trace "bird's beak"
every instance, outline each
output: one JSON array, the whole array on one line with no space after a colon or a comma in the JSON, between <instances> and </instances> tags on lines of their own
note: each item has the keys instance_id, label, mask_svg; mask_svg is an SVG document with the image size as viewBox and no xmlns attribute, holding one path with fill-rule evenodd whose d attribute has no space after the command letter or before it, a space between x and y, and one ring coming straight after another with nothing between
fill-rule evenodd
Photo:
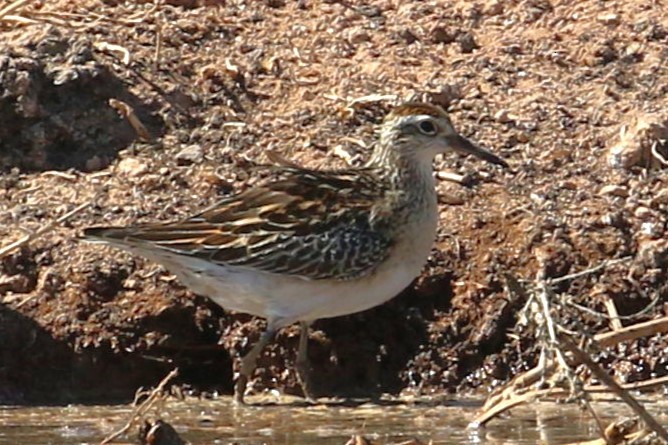
<instances>
[{"instance_id":1,"label":"bird's beak","mask_svg":"<svg viewBox=\"0 0 668 445\"><path fill-rule=\"evenodd\" d=\"M471 154L479 158L494 164L505 167L509 167L505 161L490 151L487 150L476 145L461 135L456 134L452 135L446 136L446 141L449 147L462 153Z\"/></svg>"}]
</instances>

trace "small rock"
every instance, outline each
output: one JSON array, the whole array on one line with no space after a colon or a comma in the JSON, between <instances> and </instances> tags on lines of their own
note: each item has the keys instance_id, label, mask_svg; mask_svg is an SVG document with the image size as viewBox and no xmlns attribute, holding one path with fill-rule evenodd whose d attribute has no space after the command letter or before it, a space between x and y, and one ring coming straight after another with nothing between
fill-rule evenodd
<instances>
[{"instance_id":1,"label":"small rock","mask_svg":"<svg viewBox=\"0 0 668 445\"><path fill-rule=\"evenodd\" d=\"M351 438L345 445L372 445L372 442L368 439L362 436L358 435L353 435Z\"/></svg>"},{"instance_id":2,"label":"small rock","mask_svg":"<svg viewBox=\"0 0 668 445\"><path fill-rule=\"evenodd\" d=\"M601 22L607 25L615 26L619 24L620 22L620 18L618 14L614 13L602 13L597 16L597 19Z\"/></svg>"},{"instance_id":3,"label":"small rock","mask_svg":"<svg viewBox=\"0 0 668 445\"><path fill-rule=\"evenodd\" d=\"M332 150L332 154L342 159L349 165L353 165L353 161L354 159L353 155L342 146L340 145L336 145Z\"/></svg>"},{"instance_id":4,"label":"small rock","mask_svg":"<svg viewBox=\"0 0 668 445\"><path fill-rule=\"evenodd\" d=\"M599 191L599 195L608 195L626 198L629 194L628 189L624 187L612 184L610 184L602 187Z\"/></svg>"},{"instance_id":5,"label":"small rock","mask_svg":"<svg viewBox=\"0 0 668 445\"><path fill-rule=\"evenodd\" d=\"M116 171L122 175L126 175L132 177L139 176L145 174L149 169L147 164L143 161L137 158L131 157L127 157L129 158L122 159L117 165Z\"/></svg>"},{"instance_id":6,"label":"small rock","mask_svg":"<svg viewBox=\"0 0 668 445\"><path fill-rule=\"evenodd\" d=\"M414 43L419 40L417 36L410 30L408 29L403 29L399 34L399 35L406 43L410 45L410 44Z\"/></svg>"},{"instance_id":7,"label":"small rock","mask_svg":"<svg viewBox=\"0 0 668 445\"><path fill-rule=\"evenodd\" d=\"M663 141L668 140L668 119L666 113L660 114L645 114L637 115L633 123L621 125L619 132L619 141L609 149L608 160L611 166L618 168L629 168L636 165L653 168L665 168L664 159L659 158L665 158L668 144Z\"/></svg>"},{"instance_id":8,"label":"small rock","mask_svg":"<svg viewBox=\"0 0 668 445\"><path fill-rule=\"evenodd\" d=\"M476 49L480 47L475 40L474 36L471 33L467 32L458 36L457 40L460 46L462 53L470 53Z\"/></svg>"},{"instance_id":9,"label":"small rock","mask_svg":"<svg viewBox=\"0 0 668 445\"><path fill-rule=\"evenodd\" d=\"M0 275L0 294L4 294L8 292L19 293L25 293L29 292L34 289L34 285L31 285L31 280L27 276L23 275L13 275L9 276L5 275Z\"/></svg>"},{"instance_id":10,"label":"small rock","mask_svg":"<svg viewBox=\"0 0 668 445\"><path fill-rule=\"evenodd\" d=\"M489 1L488 1L483 10L484 14L492 16L501 14L503 11L503 2L498 0L491 0Z\"/></svg>"},{"instance_id":11,"label":"small rock","mask_svg":"<svg viewBox=\"0 0 668 445\"><path fill-rule=\"evenodd\" d=\"M446 194L444 195L439 195L438 202L441 204L452 206L462 205L466 203L466 200L462 196L458 196L453 194ZM447 218L445 214L440 216L443 217Z\"/></svg>"},{"instance_id":12,"label":"small rock","mask_svg":"<svg viewBox=\"0 0 668 445\"><path fill-rule=\"evenodd\" d=\"M89 172L93 172L98 171L103 168L103 163L101 158L97 155L96 155L86 161L85 166L85 170Z\"/></svg>"},{"instance_id":13,"label":"small rock","mask_svg":"<svg viewBox=\"0 0 668 445\"><path fill-rule=\"evenodd\" d=\"M573 181L566 180L566 181L561 182L560 181L559 186L561 189L574 191L578 189L578 184Z\"/></svg>"},{"instance_id":14,"label":"small rock","mask_svg":"<svg viewBox=\"0 0 668 445\"><path fill-rule=\"evenodd\" d=\"M649 208L642 206L638 206L634 211L634 216L640 219L645 220L650 219L648 218L652 217L653 213Z\"/></svg>"},{"instance_id":15,"label":"small rock","mask_svg":"<svg viewBox=\"0 0 668 445\"><path fill-rule=\"evenodd\" d=\"M499 122L500 123L508 123L513 121L513 120L508 110L502 109L497 112L494 116L495 121Z\"/></svg>"},{"instance_id":16,"label":"small rock","mask_svg":"<svg viewBox=\"0 0 668 445\"><path fill-rule=\"evenodd\" d=\"M350 34L349 39L350 43L355 44L360 44L366 42L368 42L372 40L370 34L367 32L363 30L356 29Z\"/></svg>"},{"instance_id":17,"label":"small rock","mask_svg":"<svg viewBox=\"0 0 668 445\"><path fill-rule=\"evenodd\" d=\"M651 203L652 207L656 207L660 205L664 205L668 204L668 189L661 189L651 201Z\"/></svg>"},{"instance_id":18,"label":"small rock","mask_svg":"<svg viewBox=\"0 0 668 445\"><path fill-rule=\"evenodd\" d=\"M662 239L654 240L648 239L644 239L639 242L638 254L637 257L646 265L650 267L664 269L668 263L668 240Z\"/></svg>"},{"instance_id":19,"label":"small rock","mask_svg":"<svg viewBox=\"0 0 668 445\"><path fill-rule=\"evenodd\" d=\"M625 56L635 56L639 55L643 53L643 47L640 43L636 42L632 42L625 48L624 52Z\"/></svg>"},{"instance_id":20,"label":"small rock","mask_svg":"<svg viewBox=\"0 0 668 445\"><path fill-rule=\"evenodd\" d=\"M265 3L271 8L281 8L285 7L286 3L285 0L266 0Z\"/></svg>"},{"instance_id":21,"label":"small rock","mask_svg":"<svg viewBox=\"0 0 668 445\"><path fill-rule=\"evenodd\" d=\"M431 40L435 43L441 43L448 44L454 42L456 39L456 34L450 31L446 28L442 26L436 26L431 30L430 35Z\"/></svg>"},{"instance_id":22,"label":"small rock","mask_svg":"<svg viewBox=\"0 0 668 445\"><path fill-rule=\"evenodd\" d=\"M461 90L462 89L455 85L444 85L439 91L429 92L429 101L446 109L455 101L461 99L463 95Z\"/></svg>"},{"instance_id":23,"label":"small rock","mask_svg":"<svg viewBox=\"0 0 668 445\"><path fill-rule=\"evenodd\" d=\"M202 147L198 145L194 144L186 147L179 152L175 157L177 165L183 166L187 165L196 164L202 162L204 158L204 153Z\"/></svg>"},{"instance_id":24,"label":"small rock","mask_svg":"<svg viewBox=\"0 0 668 445\"><path fill-rule=\"evenodd\" d=\"M664 27L659 24L653 24L646 33L647 40L651 41L655 41L664 39L668 35L668 31Z\"/></svg>"},{"instance_id":25,"label":"small rock","mask_svg":"<svg viewBox=\"0 0 668 445\"><path fill-rule=\"evenodd\" d=\"M309 90L307 90L303 92L301 96L301 99L308 102L309 101L311 101L317 98L318 96L316 92Z\"/></svg>"},{"instance_id":26,"label":"small rock","mask_svg":"<svg viewBox=\"0 0 668 445\"><path fill-rule=\"evenodd\" d=\"M628 222L624 216L621 212L615 211L617 212L611 212L606 214L601 217L601 223L604 225L615 227L620 229L628 226Z\"/></svg>"},{"instance_id":27,"label":"small rock","mask_svg":"<svg viewBox=\"0 0 668 445\"><path fill-rule=\"evenodd\" d=\"M378 6L372 5L360 5L355 8L355 12L356 12L366 17L371 18L382 18L382 10Z\"/></svg>"},{"instance_id":28,"label":"small rock","mask_svg":"<svg viewBox=\"0 0 668 445\"><path fill-rule=\"evenodd\" d=\"M640 229L641 233L650 237L656 239L660 238L663 232L662 225L660 225L655 222L642 222Z\"/></svg>"}]
</instances>

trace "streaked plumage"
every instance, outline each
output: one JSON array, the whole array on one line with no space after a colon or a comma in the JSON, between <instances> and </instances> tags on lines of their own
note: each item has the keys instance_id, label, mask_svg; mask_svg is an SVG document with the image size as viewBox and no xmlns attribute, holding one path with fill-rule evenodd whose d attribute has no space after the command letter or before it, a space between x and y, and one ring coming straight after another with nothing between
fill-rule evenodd
<instances>
[{"instance_id":1,"label":"streaked plumage","mask_svg":"<svg viewBox=\"0 0 668 445\"><path fill-rule=\"evenodd\" d=\"M347 170L319 171L294 167L281 168L272 181L222 200L206 210L183 221L121 228L90 228L85 231L86 238L126 249L163 264L195 292L209 297L225 308L254 314L268 319L267 333L243 360L235 396L242 402L246 383L262 348L281 327L300 321L303 327L297 366L307 395L305 372L307 330L314 319L343 315L368 309L394 297L415 278L428 256L436 233L438 208L432 173L432 162L435 155L450 149L472 153L491 162L506 166L505 162L491 153L472 144L454 131L447 115L440 108L421 103L408 103L394 109L385 119L379 140L366 166Z\"/></svg>"},{"instance_id":2,"label":"streaked plumage","mask_svg":"<svg viewBox=\"0 0 668 445\"><path fill-rule=\"evenodd\" d=\"M222 200L210 209L179 223L155 224L119 229L88 229L86 235L130 240L134 243L200 259L222 266L230 265L310 279L330 279L347 280L361 277L372 272L377 265L384 260L393 241L387 212L382 208L383 196L389 192L370 171L342 171L325 173L303 169L287 168L282 171L281 179Z\"/></svg>"}]
</instances>

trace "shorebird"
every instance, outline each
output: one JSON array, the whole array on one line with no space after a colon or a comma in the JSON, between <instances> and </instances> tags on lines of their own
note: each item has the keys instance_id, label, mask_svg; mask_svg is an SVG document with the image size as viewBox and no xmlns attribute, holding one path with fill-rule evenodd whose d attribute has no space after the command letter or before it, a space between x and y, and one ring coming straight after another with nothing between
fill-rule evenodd
<instances>
[{"instance_id":1,"label":"shorebird","mask_svg":"<svg viewBox=\"0 0 668 445\"><path fill-rule=\"evenodd\" d=\"M388 301L409 285L420 272L430 253L437 232L438 208L432 163L435 155L451 151L472 154L491 163L506 167L507 163L491 152L476 145L456 132L447 114L439 107L424 103L408 102L393 108L381 125L379 138L367 163L362 167L325 171L292 166L277 168L272 181L225 198L201 212L179 222L139 225L127 227L93 227L84 230L85 239L120 248L162 264L194 292L207 297L226 309L264 317L268 326L258 341L241 360L235 387L235 400L243 404L247 385L262 351L279 329L297 322L302 324L296 362L296 370L305 396L312 399L307 352L309 327L315 320L360 312Z\"/></svg>"}]
</instances>

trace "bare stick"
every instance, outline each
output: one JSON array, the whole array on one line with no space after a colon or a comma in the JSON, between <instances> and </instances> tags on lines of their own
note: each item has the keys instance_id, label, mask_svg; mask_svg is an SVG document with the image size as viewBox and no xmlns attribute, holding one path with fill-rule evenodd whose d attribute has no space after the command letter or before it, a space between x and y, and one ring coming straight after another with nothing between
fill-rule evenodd
<instances>
[{"instance_id":1,"label":"bare stick","mask_svg":"<svg viewBox=\"0 0 668 445\"><path fill-rule=\"evenodd\" d=\"M623 328L616 306L612 298L606 295L604 302L605 307L608 312L609 316L609 322L610 326L613 331L618 331Z\"/></svg>"},{"instance_id":2,"label":"bare stick","mask_svg":"<svg viewBox=\"0 0 668 445\"><path fill-rule=\"evenodd\" d=\"M125 102L112 98L107 103L119 113L119 115L127 120L133 128L141 141L150 142L152 138L149 132L140 120L131 106Z\"/></svg>"},{"instance_id":3,"label":"bare stick","mask_svg":"<svg viewBox=\"0 0 668 445\"><path fill-rule=\"evenodd\" d=\"M437 172L437 177L440 179L452 182L459 184L463 184L467 181L467 177L453 172L441 171Z\"/></svg>"},{"instance_id":4,"label":"bare stick","mask_svg":"<svg viewBox=\"0 0 668 445\"><path fill-rule=\"evenodd\" d=\"M0 249L0 258L4 256L11 251L24 245L35 239L54 228L57 225L62 223L76 214L91 206L92 202L87 202L66 213L60 217L43 226L36 231L23 237L12 243Z\"/></svg>"},{"instance_id":5,"label":"bare stick","mask_svg":"<svg viewBox=\"0 0 668 445\"><path fill-rule=\"evenodd\" d=\"M611 346L621 342L632 340L641 337L648 336L668 332L668 316L646 322L634 324L615 331L595 335L594 338L601 347Z\"/></svg>"},{"instance_id":6,"label":"bare stick","mask_svg":"<svg viewBox=\"0 0 668 445\"><path fill-rule=\"evenodd\" d=\"M668 433L646 410L629 392L625 390L604 370L566 336L562 335L560 338L561 343L567 350L573 354L576 359L587 366L597 378L605 384L627 404L645 423L650 428L655 432L668 444Z\"/></svg>"},{"instance_id":7,"label":"bare stick","mask_svg":"<svg viewBox=\"0 0 668 445\"><path fill-rule=\"evenodd\" d=\"M162 0L155 0L154 3L157 9L155 16L155 41L154 64L154 68L157 72L158 68L159 70L162 45L163 17L160 8L162 5Z\"/></svg>"},{"instance_id":8,"label":"bare stick","mask_svg":"<svg viewBox=\"0 0 668 445\"><path fill-rule=\"evenodd\" d=\"M168 382L178 375L178 368L174 368L170 373L165 376L162 380L151 392L145 401L138 405L136 403L139 397L135 396L134 408L129 419L123 427L105 438L100 443L100 445L105 445L116 439L128 431L136 421L136 420L142 416L151 408L163 391Z\"/></svg>"},{"instance_id":9,"label":"bare stick","mask_svg":"<svg viewBox=\"0 0 668 445\"><path fill-rule=\"evenodd\" d=\"M35 0L18 0L12 3L11 3L0 10L0 20L2 20L4 16L5 16L21 8L34 1Z\"/></svg>"},{"instance_id":10,"label":"bare stick","mask_svg":"<svg viewBox=\"0 0 668 445\"><path fill-rule=\"evenodd\" d=\"M595 266L585 270L560 277L551 279L548 280L549 284L554 284L570 280L594 273L607 267L612 265L629 261L634 258L631 256L627 256L622 258L607 260Z\"/></svg>"},{"instance_id":11,"label":"bare stick","mask_svg":"<svg viewBox=\"0 0 668 445\"><path fill-rule=\"evenodd\" d=\"M470 424L471 427L478 427L484 425L495 417L512 408L526 402L537 400L548 397L552 399L560 397L566 397L571 394L571 390L562 388L549 388L545 389L537 389L521 393L510 394L503 399L498 399L498 403L488 407L488 402ZM664 385L668 384L668 375L663 377L625 384L621 386L623 390L628 391L642 390ZM584 391L589 394L605 394L613 391L607 386L602 385L586 385Z\"/></svg>"}]
</instances>

